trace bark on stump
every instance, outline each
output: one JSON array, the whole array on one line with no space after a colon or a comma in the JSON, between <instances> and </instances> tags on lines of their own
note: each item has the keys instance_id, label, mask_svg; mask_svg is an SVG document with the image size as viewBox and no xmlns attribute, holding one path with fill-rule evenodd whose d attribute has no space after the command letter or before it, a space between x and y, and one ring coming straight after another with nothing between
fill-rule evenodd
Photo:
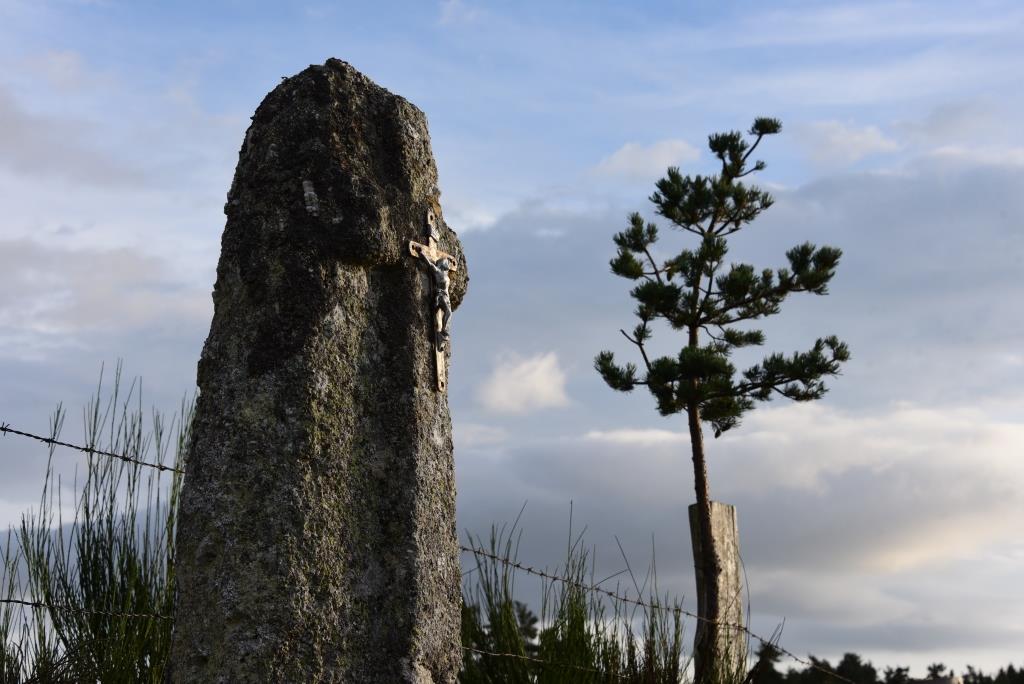
<instances>
[{"instance_id":1,"label":"bark on stump","mask_svg":"<svg viewBox=\"0 0 1024 684\"><path fill-rule=\"evenodd\" d=\"M333 59L284 80L262 102L245 137L225 211L227 218L214 293L215 314L198 369L199 399L187 464L177 532L177 598L169 680L175 682L454 682L459 667L460 577L455 520L453 448L446 393L436 391L431 280L409 253L408 240L423 240L427 211L437 213L441 248L457 258L459 270L452 274L451 303L457 307L467 287L466 265L459 240L440 217L436 171L423 112L379 86L343 62Z\"/></svg>"},{"instance_id":2,"label":"bark on stump","mask_svg":"<svg viewBox=\"0 0 1024 684\"><path fill-rule=\"evenodd\" d=\"M718 647L715 651L719 654L718 673L745 675L747 655L745 634L742 629L731 625L744 625L744 609L736 507L711 500L711 522L713 541L720 562L721 570L718 580L720 623L719 628ZM705 593L707 585L704 570L704 558L702 553L698 504L691 504L689 508L689 519L696 578L699 615L705 615L707 601ZM705 623L698 621L695 634L694 653L696 671L700 672L702 663L698 662L704 649L698 647L705 637ZM711 681L718 681L723 677L712 677Z\"/></svg>"}]
</instances>

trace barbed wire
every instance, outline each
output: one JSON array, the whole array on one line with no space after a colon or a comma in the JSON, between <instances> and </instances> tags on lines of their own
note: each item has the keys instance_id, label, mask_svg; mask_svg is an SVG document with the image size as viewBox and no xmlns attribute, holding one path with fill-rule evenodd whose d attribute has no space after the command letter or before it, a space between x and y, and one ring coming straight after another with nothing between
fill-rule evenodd
<instances>
[{"instance_id":1,"label":"barbed wire","mask_svg":"<svg viewBox=\"0 0 1024 684\"><path fill-rule=\"evenodd\" d=\"M483 650L475 647L461 646L462 650L482 655L498 657L508 657L545 665L588 672L596 674L605 674L600 670L584 666L548 661L522 654L508 653L500 653ZM620 679L626 678L626 675L614 675Z\"/></svg>"},{"instance_id":2,"label":"barbed wire","mask_svg":"<svg viewBox=\"0 0 1024 684\"><path fill-rule=\"evenodd\" d=\"M623 596L597 585L586 584L573 579L556 575L524 565L509 558L497 555L482 549L460 545L462 551L486 557L506 565L543 578L564 583L586 591L604 594L613 599L642 607L682 614L709 622L706 618L702 618L679 607L669 607ZM719 622L722 626L727 623Z\"/></svg>"},{"instance_id":3,"label":"barbed wire","mask_svg":"<svg viewBox=\"0 0 1024 684\"><path fill-rule=\"evenodd\" d=\"M170 616L153 613L144 613L122 612L86 608L75 606L49 604L41 602L7 598L0 598L0 603L5 604L20 605L26 607L56 611L71 612L101 615L109 617L143 618L147 619L172 620Z\"/></svg>"},{"instance_id":4,"label":"barbed wire","mask_svg":"<svg viewBox=\"0 0 1024 684\"><path fill-rule=\"evenodd\" d=\"M183 470L159 463L152 463L121 454L61 441L51 437L45 437L12 428L9 423L0 423L0 434L12 434L32 439L46 444L66 447L86 453L107 456L133 464L156 469L161 472L166 471L183 474Z\"/></svg>"},{"instance_id":5,"label":"barbed wire","mask_svg":"<svg viewBox=\"0 0 1024 684\"><path fill-rule=\"evenodd\" d=\"M510 558L498 555L479 548L469 547L459 544L462 551L485 557L530 574L552 581L557 581L584 591L603 594L615 600L653 610L669 612L690 617L701 622L740 630L761 643L802 664L848 684L858 684L852 680L814 662L802 658L781 646L776 642L756 634L742 624L725 621L714 621L677 606L672 607L623 596L597 585L587 584L574 579L560 576L522 564Z\"/></svg>"}]
</instances>

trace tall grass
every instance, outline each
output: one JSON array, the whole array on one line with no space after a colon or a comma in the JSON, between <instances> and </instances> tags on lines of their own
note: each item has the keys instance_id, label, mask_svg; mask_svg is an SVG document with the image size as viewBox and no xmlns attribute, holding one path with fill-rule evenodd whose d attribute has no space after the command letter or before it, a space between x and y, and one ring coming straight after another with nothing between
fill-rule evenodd
<instances>
[{"instance_id":1,"label":"tall grass","mask_svg":"<svg viewBox=\"0 0 1024 684\"><path fill-rule=\"evenodd\" d=\"M174 550L173 543L181 476L100 455L86 454L84 481L76 486L70 514L63 508L61 479L53 469L54 448L51 444L38 510L25 514L17 531L8 533L0 579L0 598L43 604L41 608L0 603L0 682L161 682L170 644L171 621L160 616L170 615L173 602ZM181 469L192 415L192 402L183 402L178 416L168 421L155 411L146 423L139 383L134 383L122 394L120 366L106 395L102 382L82 413L85 446ZM61 434L67 413L59 405L50 422L50 436L55 439Z\"/></svg>"},{"instance_id":2,"label":"tall grass","mask_svg":"<svg viewBox=\"0 0 1024 684\"><path fill-rule=\"evenodd\" d=\"M515 596L515 568L482 554L474 555L475 564L464 580L462 631L465 664L459 681L468 684L500 682L536 682L540 684L622 682L640 684L676 683L683 680L689 661L683 650L683 625L678 602L659 596L654 563L641 584L629 569L632 593L618 587L612 592L668 608L658 611L584 589L595 584L593 558L583 543L583 535L573 538L571 532L564 563L547 574L563 577L567 582L542 578L541 614L538 620ZM470 537L471 545L499 557L516 559L520 537L514 524L511 529L493 528L488 539Z\"/></svg>"}]
</instances>

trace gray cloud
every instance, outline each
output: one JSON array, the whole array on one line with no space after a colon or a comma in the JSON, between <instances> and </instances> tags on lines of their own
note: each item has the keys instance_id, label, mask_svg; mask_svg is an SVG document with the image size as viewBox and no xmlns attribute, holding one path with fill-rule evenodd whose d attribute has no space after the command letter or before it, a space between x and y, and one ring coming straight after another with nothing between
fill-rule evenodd
<instances>
[{"instance_id":1,"label":"gray cloud","mask_svg":"<svg viewBox=\"0 0 1024 684\"><path fill-rule=\"evenodd\" d=\"M96 126L71 118L31 113L23 108L9 91L0 86L0 162L14 172L44 179L59 179L92 186L135 187L145 179L142 170L103 151L95 141Z\"/></svg>"},{"instance_id":2,"label":"gray cloud","mask_svg":"<svg viewBox=\"0 0 1024 684\"><path fill-rule=\"evenodd\" d=\"M875 633L893 634L885 645L924 654L929 639L956 644L946 609L954 605L960 628L1013 634L1012 623L992 620L993 603L1024 601L1007 581L1012 570L986 571L969 563L1008 541L1008 524L1021 516L1021 497L1004 484L1021 479L1011 448L1020 442L1019 425L964 406L1022 399L1012 382L994 383L1012 373L1021 330L1005 318L993 291L1010 301L1020 293L1012 267L1022 252L1013 228L1024 213L1010 190L1019 180L1014 169L963 165L951 169L920 165L892 175L845 175L781 193L779 203L735 242L737 257L777 266L786 247L805 239L838 244L847 252L830 297L796 300L768 325L770 349L804 346L817 335L834 331L851 340L855 358L826 401L814 407L779 406L753 415L735 433L710 444L714 494L738 505L756 627L765 633L786 616L788 640L818 654L879 647ZM657 418L648 396L615 394L603 386L589 366L602 347L630 353L616 331L630 322L629 284L608 273L612 233L625 225L626 208L574 213L535 202L464 238L473 280L469 296L453 320L452 404L456 423L460 527L482 534L492 522L511 520L526 500L522 559L534 566L553 566L564 556L572 501L575 530L588 526L602 575L623 569L614 538L619 536L633 564L644 567L654 540L662 588L693 597L685 507L693 497L685 441L670 437L682 430L682 420ZM160 260L129 250L72 251L14 239L4 245L2 310L8 335L25 335L37 351L42 341L69 338L80 344L39 351L38 358L0 361L6 390L25 399L13 412L15 421L37 425L55 399L74 399L92 381L101 360L96 350L129 351L166 406L193 380L180 372L195 363L209 314L207 294L180 285ZM476 392L502 352L558 355L570 404L553 414L495 417L478 404ZM24 470L11 470L5 494L7 509L33 499L39 465L26 453ZM965 596L963 577L987 577L992 590L981 599ZM965 206L952 196L955 187L970 197L1006 197ZM606 435L622 428L636 431L618 442ZM659 330L664 350L679 342ZM649 429L661 430L654 442L641 439ZM924 577L930 584L927 592L914 593ZM975 353L970 363L948 362ZM73 455L61 467L73 471Z\"/></svg>"},{"instance_id":3,"label":"gray cloud","mask_svg":"<svg viewBox=\"0 0 1024 684\"><path fill-rule=\"evenodd\" d=\"M1024 517L1024 500L1012 484L1024 477L1018 456L1021 431L1024 321L1008 313L1024 296L1018 276L1024 263L1022 170L1011 165L981 164L966 158L938 166L923 158L890 172L841 174L778 193L778 204L733 241L735 258L763 266L782 266L786 248L805 240L840 246L845 254L829 296L796 298L765 324L769 348L790 351L832 331L851 342L854 357L825 400L810 407L777 403L755 411L737 431L709 444L713 496L737 504L756 627L766 634L784 617L788 620L784 642L830 658L849 650L911 654L915 668L945 647L948 661L959 667L985 643L1011 647L1019 635L1007 606L1024 604L1017 581L1020 560L993 565L985 559L1017 544L1015 523ZM597 546L598 576L622 569L614 537L620 537L633 563L644 565L654 536L662 588L693 596L686 506L694 497L682 419L659 419L644 391L622 396L605 388L590 366L601 348L632 354L616 330L630 324L629 284L608 273L612 233L624 227L627 208L569 212L538 201L498 219L490 230L469 232L464 239L473 279L468 297L454 319L455 351L451 390L456 427L460 527L482 533L494 521L511 521L524 501L522 559L540 567L564 556L572 500L576 530L588 525L588 540ZM486 375L495 349L531 354L555 350L568 374L566 388L572 404L549 418L496 417L482 412L471 392ZM460 422L473 423L472 433L493 436L487 442L458 438ZM655 333L665 352L680 343L665 330ZM663 240L682 243L665 227Z\"/></svg>"},{"instance_id":4,"label":"gray cloud","mask_svg":"<svg viewBox=\"0 0 1024 684\"><path fill-rule=\"evenodd\" d=\"M976 644L1014 644L1014 612L1004 607L1024 603L1011 562L993 566L981 560L998 548L1013 548L1024 511L1024 499L1012 485L1024 476L1017 451L1024 437L1024 428L958 412L899 410L857 415L821 407L788 406L749 420L744 435L710 444L712 486L718 497L737 506L755 626L764 633L786 618L791 642L824 655L843 649L868 652L882 645L907 652ZM480 534L493 521L510 521L525 500L521 560L539 567L562 559L569 532L569 501L573 502L576 531L588 527L587 542L596 546L597 576L608 576L624 568L615 540L621 539L634 566L644 569L653 539L662 590L693 597L686 506L693 498L687 443L678 441L632 444L583 438L532 440L527 436L502 444L471 448L458 445L459 525ZM996 580L977 587L972 579L987 575Z\"/></svg>"},{"instance_id":5,"label":"gray cloud","mask_svg":"<svg viewBox=\"0 0 1024 684\"><path fill-rule=\"evenodd\" d=\"M894 152L900 149L900 144L887 136L876 126L858 126L834 120L805 123L797 126L797 139L806 149L807 154L814 164L821 168L842 168L869 156Z\"/></svg>"},{"instance_id":6,"label":"gray cloud","mask_svg":"<svg viewBox=\"0 0 1024 684\"><path fill-rule=\"evenodd\" d=\"M181 281L162 260L127 248L108 250L76 250L47 246L29 239L0 241L0 338L5 341L3 356L18 358L44 356L56 349L79 346L85 343L85 333L116 329L121 336L142 329L153 331L203 326L213 308L207 293Z\"/></svg>"},{"instance_id":7,"label":"gray cloud","mask_svg":"<svg viewBox=\"0 0 1024 684\"><path fill-rule=\"evenodd\" d=\"M125 383L140 375L148 388L140 405L146 412L151 405L171 413L194 387L194 369L212 309L208 294L180 279L165 261L127 248L108 250L51 247L31 240L1 240L0 247L0 389L6 398L0 419L26 431L48 435L48 418L61 401L68 410L64 434L71 441L81 442L81 408L94 393L102 366L107 366L105 385L112 383L112 367L118 359L126 360ZM3 441L4 475L0 493L0 514L4 523L17 523L21 513L36 505L47 464L46 447L10 436ZM68 488L84 467L81 454L58 448L52 465ZM66 499L73 500L69 488Z\"/></svg>"},{"instance_id":8,"label":"gray cloud","mask_svg":"<svg viewBox=\"0 0 1024 684\"><path fill-rule=\"evenodd\" d=\"M1024 360L1020 352L1024 321L1006 307L1024 296L1024 282L1015 276L1024 266L1024 196L1015 190L1024 182L1024 167L973 164L969 159L940 166L921 159L895 172L835 175L793 190L777 191L778 202L753 225L732 239L732 257L759 267L785 265L784 250L805 240L842 247L844 254L828 297L793 296L780 315L764 320L768 349L787 351L807 347L818 336L834 333L850 342L854 357L826 400L852 406L897 400L931 403L1013 399L1024 382ZM464 238L473 279L470 295L453 320L460 352L453 365L453 403L472 415L479 409L468 389L481 383L493 353L508 350L527 355L555 351L568 374L568 396L588 396L588 413L599 425L575 423L580 414L564 416L578 432L616 423L623 407L645 401L613 396L590 369L594 353L605 348L630 356L634 350L618 335L618 328L632 325L629 283L609 273L607 263L614 251L610 236L625 226L627 211L647 205L640 198L634 206L572 213L535 202L499 219L491 230L469 232ZM665 353L680 343L669 331L658 329L653 344ZM665 255L687 243L662 223ZM737 365L743 368L761 353L738 354Z\"/></svg>"}]
</instances>

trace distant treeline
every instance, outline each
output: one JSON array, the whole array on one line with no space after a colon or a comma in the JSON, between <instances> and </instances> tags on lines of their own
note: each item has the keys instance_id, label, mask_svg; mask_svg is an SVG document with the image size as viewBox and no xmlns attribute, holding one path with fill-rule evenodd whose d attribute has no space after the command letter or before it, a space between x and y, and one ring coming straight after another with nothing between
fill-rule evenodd
<instances>
[{"instance_id":1,"label":"distant treeline","mask_svg":"<svg viewBox=\"0 0 1024 684\"><path fill-rule=\"evenodd\" d=\"M596 600L581 593L549 585L543 621L522 603L511 599L512 577L497 563L482 559L464 594L463 626L464 668L459 681L465 684L492 682L625 682L651 684L690 682L686 669L690 658L683 652L682 626L677 620L659 621L656 616L641 610L644 625L636 633L627 626L632 618L621 603ZM857 653L847 653L836 663L809 655L810 666L780 669L786 657L769 643L754 649L756 654L752 672L730 673L715 679L723 684L844 684L829 671L858 684L906 684L911 680L909 667L885 667L881 672ZM938 680L958 673L965 684L1024 684L1024 667L1006 666L993 675L969 665L964 672L954 673L941 663L929 664L925 678ZM583 576L589 560L581 548L570 552L570 567L577 578ZM499 535L491 540L492 549L510 541L508 535ZM479 651L505 654L492 656L480 655ZM513 653L527 658L512 658Z\"/></svg>"},{"instance_id":2,"label":"distant treeline","mask_svg":"<svg viewBox=\"0 0 1024 684\"><path fill-rule=\"evenodd\" d=\"M904 684L910 680L909 667L886 667L880 672L871 663L855 653L846 653L840 661L834 665L828 661L810 656L811 662L825 670L830 670L858 684ZM800 670L789 668L783 673L777 668L782 658L781 653L769 646L762 646L758 651L758 666L751 684L839 684L836 680L820 670L810 666ZM964 672L954 673L941 663L935 663L927 667L927 679L937 679L958 674L966 684L1024 684L1024 666L1018 669L1012 664L1000 669L993 675L987 674L969 664Z\"/></svg>"}]
</instances>

